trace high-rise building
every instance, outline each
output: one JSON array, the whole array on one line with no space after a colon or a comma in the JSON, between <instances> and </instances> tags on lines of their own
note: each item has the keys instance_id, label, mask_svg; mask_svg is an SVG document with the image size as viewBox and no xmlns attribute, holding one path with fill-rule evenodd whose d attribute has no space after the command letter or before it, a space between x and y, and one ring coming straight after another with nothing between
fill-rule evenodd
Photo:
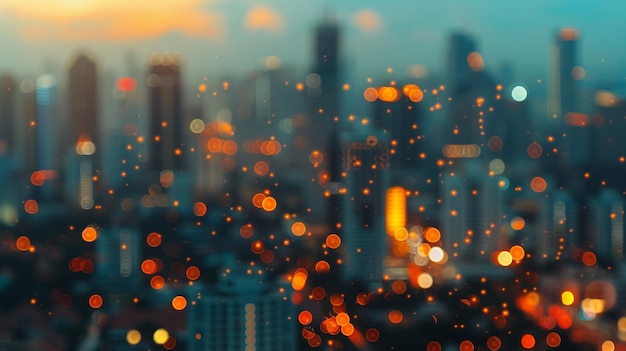
<instances>
[{"instance_id":1,"label":"high-rise building","mask_svg":"<svg viewBox=\"0 0 626 351\"><path fill-rule=\"evenodd\" d=\"M504 242L504 220L503 216L504 196L502 177L473 174L460 174L446 175L443 180L440 196L442 200L440 219L442 234L442 241L445 251L454 259L474 261L479 260L488 260L491 254L497 249L501 249Z\"/></svg>"},{"instance_id":2,"label":"high-rise building","mask_svg":"<svg viewBox=\"0 0 626 351\"><path fill-rule=\"evenodd\" d=\"M76 57L69 69L69 134L64 139L68 141L64 148L64 153L69 150L73 151L79 141L91 141L96 147L95 154L98 154L98 148L102 147L100 140L98 122L98 115L97 86L98 83L96 66L95 62L82 53Z\"/></svg>"},{"instance_id":3,"label":"high-rise building","mask_svg":"<svg viewBox=\"0 0 626 351\"><path fill-rule=\"evenodd\" d=\"M600 193L591 200L589 206L589 217L587 223L588 227L589 239L593 246L593 251L604 261L613 263L621 261L624 255L624 201L617 191L604 189Z\"/></svg>"},{"instance_id":4,"label":"high-rise building","mask_svg":"<svg viewBox=\"0 0 626 351\"><path fill-rule=\"evenodd\" d=\"M389 176L389 143L386 135L379 132L364 131L342 134L340 141L343 158L343 168L345 173L339 193L340 197L340 207L339 220L341 224L341 229L343 253L342 275L345 280L359 280L365 283L376 283L382 279L384 270L384 261L388 254L387 235L385 227L385 204L386 192L390 185Z\"/></svg>"},{"instance_id":5,"label":"high-rise building","mask_svg":"<svg viewBox=\"0 0 626 351\"><path fill-rule=\"evenodd\" d=\"M313 99L312 120L312 124L317 124L317 119L324 119L323 123L331 122L334 117L338 115L340 108L339 92L340 66L340 30L338 24L330 18L326 18L316 29L314 43L314 65L312 69L312 73L308 76L306 81L309 94Z\"/></svg>"},{"instance_id":6,"label":"high-rise building","mask_svg":"<svg viewBox=\"0 0 626 351\"><path fill-rule=\"evenodd\" d=\"M111 227L99 231L96 243L96 250L94 280L96 284L104 290L112 292L122 291L137 287L141 281L139 262L140 247L139 234L136 229L125 227Z\"/></svg>"},{"instance_id":7,"label":"high-rise building","mask_svg":"<svg viewBox=\"0 0 626 351\"><path fill-rule=\"evenodd\" d=\"M565 159L565 165L572 166L578 166L587 162L590 154L590 148L589 141L591 132L589 128L590 123L588 115L581 112L582 107L580 89L578 81L584 78L584 70L578 63L578 51L580 32L574 28L562 28L558 32L551 50L549 71L547 104L548 110L548 119L556 121L560 132L564 131L565 139L562 148L562 154Z\"/></svg>"},{"instance_id":8,"label":"high-rise building","mask_svg":"<svg viewBox=\"0 0 626 351\"><path fill-rule=\"evenodd\" d=\"M38 169L38 159L37 155L39 142L37 134L37 104L35 84L32 80L27 79L20 82L20 88L21 94L20 99L21 115L22 117L19 121L19 128L18 126L20 141L19 140L20 149L20 155L21 163L20 167L28 176Z\"/></svg>"},{"instance_id":9,"label":"high-rise building","mask_svg":"<svg viewBox=\"0 0 626 351\"><path fill-rule=\"evenodd\" d=\"M541 261L546 262L550 262L564 258L568 250L579 245L579 209L577 203L569 192L565 191L556 191L551 194L550 198L542 202L541 218L540 221L543 232L538 235L538 240L536 240L536 257Z\"/></svg>"},{"instance_id":10,"label":"high-rise building","mask_svg":"<svg viewBox=\"0 0 626 351\"><path fill-rule=\"evenodd\" d=\"M154 54L150 60L150 71L147 82L149 89L149 143L150 147L149 164L149 171L157 173L163 170L180 171L184 169L183 154L183 130L186 126L182 119L180 56L160 55Z\"/></svg>"},{"instance_id":11,"label":"high-rise building","mask_svg":"<svg viewBox=\"0 0 626 351\"><path fill-rule=\"evenodd\" d=\"M9 74L0 75L0 155L11 153L15 153L17 145L17 140L14 128L16 121L16 110L17 93L16 91L17 85L14 79Z\"/></svg>"},{"instance_id":12,"label":"high-rise building","mask_svg":"<svg viewBox=\"0 0 626 351\"><path fill-rule=\"evenodd\" d=\"M218 285L211 287L196 284L188 289L192 292L188 299L194 299L194 303L188 306L188 330L190 337L188 349L192 351L216 350L231 351L251 350L264 351L288 351L296 349L295 308L289 297L291 289L289 285L268 281L264 275L259 275L255 268L254 272L247 271L247 267L236 266L225 267L219 276Z\"/></svg>"}]
</instances>

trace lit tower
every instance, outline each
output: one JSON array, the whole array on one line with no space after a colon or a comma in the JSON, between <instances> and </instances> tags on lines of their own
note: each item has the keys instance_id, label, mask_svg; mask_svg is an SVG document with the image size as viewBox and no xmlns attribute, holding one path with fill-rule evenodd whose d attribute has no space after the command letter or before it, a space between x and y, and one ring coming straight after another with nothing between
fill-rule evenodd
<instances>
[{"instance_id":1,"label":"lit tower","mask_svg":"<svg viewBox=\"0 0 626 351\"><path fill-rule=\"evenodd\" d=\"M621 196L614 190L603 189L600 194L595 197L590 201L589 208L589 213L588 228L591 241L594 247L594 252L602 259L612 263L621 261L624 255L624 202Z\"/></svg>"},{"instance_id":2,"label":"lit tower","mask_svg":"<svg viewBox=\"0 0 626 351\"><path fill-rule=\"evenodd\" d=\"M150 144L149 171L154 172L160 172L164 170L179 171L183 169L182 147L183 143L183 129L181 95L180 56L158 55L154 54L150 60L150 72L147 82L149 89L149 122Z\"/></svg>"},{"instance_id":3,"label":"lit tower","mask_svg":"<svg viewBox=\"0 0 626 351\"><path fill-rule=\"evenodd\" d=\"M66 136L67 144L63 151L73 150L78 142L89 140L98 148L102 147L99 142L99 133L97 113L98 113L97 94L97 77L96 64L84 54L80 54L75 59L69 69L69 131L70 135Z\"/></svg>"}]
</instances>

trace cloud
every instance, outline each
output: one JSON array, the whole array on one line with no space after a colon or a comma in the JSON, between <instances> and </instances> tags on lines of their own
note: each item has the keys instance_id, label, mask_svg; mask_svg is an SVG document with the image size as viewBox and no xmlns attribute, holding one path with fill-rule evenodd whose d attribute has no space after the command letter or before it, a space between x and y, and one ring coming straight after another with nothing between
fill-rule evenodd
<instances>
[{"instance_id":1,"label":"cloud","mask_svg":"<svg viewBox=\"0 0 626 351\"><path fill-rule=\"evenodd\" d=\"M221 15L203 10L203 0L161 0L157 2L150 0L59 0L52 3L48 0L31 0L27 1L11 0L3 0L0 6L0 12L10 13L18 19L21 34L24 38L33 40L54 38L66 40L104 40L123 41L158 37L170 32L179 32L189 36L218 39L223 36Z\"/></svg>"},{"instance_id":2,"label":"cloud","mask_svg":"<svg viewBox=\"0 0 626 351\"><path fill-rule=\"evenodd\" d=\"M367 32L373 32L378 31L381 27L382 23L379 15L374 11L370 9L364 9L353 15L352 20L355 25L361 30Z\"/></svg>"},{"instance_id":3,"label":"cloud","mask_svg":"<svg viewBox=\"0 0 626 351\"><path fill-rule=\"evenodd\" d=\"M273 9L266 7L257 6L249 10L245 17L245 28L252 31L264 30L273 33L278 33L282 31L283 27L283 21L281 15Z\"/></svg>"}]
</instances>

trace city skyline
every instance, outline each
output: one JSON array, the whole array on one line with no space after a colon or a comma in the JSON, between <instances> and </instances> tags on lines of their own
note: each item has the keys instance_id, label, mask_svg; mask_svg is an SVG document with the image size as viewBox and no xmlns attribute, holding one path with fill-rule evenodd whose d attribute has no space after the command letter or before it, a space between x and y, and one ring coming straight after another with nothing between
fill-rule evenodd
<instances>
[{"instance_id":1,"label":"city skyline","mask_svg":"<svg viewBox=\"0 0 626 351\"><path fill-rule=\"evenodd\" d=\"M465 31L477 39L478 50L484 55L488 70L498 70L504 64L513 62L515 78L529 80L544 79L549 60L549 48L554 31L561 27L576 27L582 32L580 64L587 68L588 82L614 81L626 73L619 62L626 59L624 48L617 44L626 31L616 9L622 5L617 1L604 2L600 5L583 2L526 2L513 12L504 4L492 4L485 1L470 4L458 0L419 4L399 2L389 5L369 1L352 4L325 2L294 4L282 1L254 2L232 2L189 0L182 4L164 1L157 8L150 3L135 2L131 5L114 2L90 1L60 1L55 5L7 1L0 5L0 16L5 30L0 35L0 46L6 49L0 64L0 70L22 75L45 71L55 67L62 70L76 52L84 51L100 58L104 71L120 70L130 53L143 62L154 52L170 52L183 54L186 78L207 76L215 78L261 67L265 56L279 56L283 63L303 74L310 68L311 30L328 13L335 17L344 31L342 61L349 74L360 81L367 77L384 75L390 66L398 76L405 74L411 65L422 64L432 73L439 74L445 69L446 38L454 31ZM150 18L169 18L151 22Z\"/></svg>"}]
</instances>

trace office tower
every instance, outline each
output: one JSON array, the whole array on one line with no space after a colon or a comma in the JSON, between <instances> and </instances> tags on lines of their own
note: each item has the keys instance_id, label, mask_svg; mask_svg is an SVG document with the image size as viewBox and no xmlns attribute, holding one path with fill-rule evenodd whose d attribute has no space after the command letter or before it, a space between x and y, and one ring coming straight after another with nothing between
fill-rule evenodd
<instances>
[{"instance_id":1,"label":"office tower","mask_svg":"<svg viewBox=\"0 0 626 351\"><path fill-rule=\"evenodd\" d=\"M446 91L451 99L450 105L447 111L448 127L442 140L458 144L473 144L482 145L486 143L494 127L494 118L489 108L493 106L493 91L496 85L485 71L485 64L482 55L477 51L475 42L468 34L454 33L450 38L448 54L448 75Z\"/></svg>"},{"instance_id":2,"label":"office tower","mask_svg":"<svg viewBox=\"0 0 626 351\"><path fill-rule=\"evenodd\" d=\"M504 220L503 216L504 196L503 178L498 176L490 176L478 174L451 174L445 175L439 192L442 200L439 220L441 224L442 242L445 251L455 260L469 261L488 260L494 251L502 248L505 240Z\"/></svg>"},{"instance_id":3,"label":"office tower","mask_svg":"<svg viewBox=\"0 0 626 351\"><path fill-rule=\"evenodd\" d=\"M578 46L580 34L578 30L573 28L563 28L558 31L551 49L549 73L547 107L548 105L548 119L555 121L559 129L559 133L565 132L565 139L562 146L562 153L566 166L580 166L586 163L590 154L589 140L591 131L588 127L590 123L588 115L582 113L581 95L578 81L584 78L584 69L578 64Z\"/></svg>"},{"instance_id":4,"label":"office tower","mask_svg":"<svg viewBox=\"0 0 626 351\"><path fill-rule=\"evenodd\" d=\"M95 183L93 179L95 172L94 154L96 150L95 144L90 140L85 139L81 139L76 143L74 152L68 154L65 160L65 183L65 194L70 206L85 210L89 210L93 208L95 203Z\"/></svg>"},{"instance_id":5,"label":"office tower","mask_svg":"<svg viewBox=\"0 0 626 351\"><path fill-rule=\"evenodd\" d=\"M17 109L16 110L17 92L17 85L14 79L8 74L0 75L0 156L12 153L15 154L17 145L17 140L14 127L16 123Z\"/></svg>"},{"instance_id":6,"label":"office tower","mask_svg":"<svg viewBox=\"0 0 626 351\"><path fill-rule=\"evenodd\" d=\"M365 283L376 283L382 279L384 268L384 259L388 256L387 241L387 234L385 228L385 198L386 192L390 185L389 176L389 145L388 136L379 132L360 131L341 135L340 144L343 156L343 168L345 175L341 180L343 184L339 191L340 197L340 217L343 254L342 275L345 280L359 280Z\"/></svg>"},{"instance_id":7,"label":"office tower","mask_svg":"<svg viewBox=\"0 0 626 351\"><path fill-rule=\"evenodd\" d=\"M417 116L418 118L418 107L417 103L421 101L423 97L423 93L417 84L408 84L401 87L389 86L382 86L377 89L377 98L373 103L374 124L376 129L388 134L391 141L390 160L390 165L392 169L396 171L405 170L416 170L421 153L425 150L419 150Z\"/></svg>"},{"instance_id":8,"label":"office tower","mask_svg":"<svg viewBox=\"0 0 626 351\"><path fill-rule=\"evenodd\" d=\"M97 85L98 83L96 66L95 62L83 54L79 54L72 63L69 69L69 135L65 135L63 139L67 141L63 150L64 153L71 149L72 153L79 141L91 141L94 145L96 149L93 153L99 154L98 149L102 147L100 140L98 122L98 112Z\"/></svg>"},{"instance_id":9,"label":"office tower","mask_svg":"<svg viewBox=\"0 0 626 351\"><path fill-rule=\"evenodd\" d=\"M182 171L184 167L183 142L183 130L186 126L182 118L180 56L175 56L154 54L150 60L150 71L147 82L149 89L149 143L150 147L149 164L149 172L158 173L163 170Z\"/></svg>"},{"instance_id":10,"label":"office tower","mask_svg":"<svg viewBox=\"0 0 626 351\"><path fill-rule=\"evenodd\" d=\"M570 193L566 191L555 191L550 194L549 198L542 202L541 219L540 221L543 231L538 233L538 237L535 257L541 262L552 262L555 260L561 260L567 252L569 250L580 245L579 239L579 207Z\"/></svg>"},{"instance_id":11,"label":"office tower","mask_svg":"<svg viewBox=\"0 0 626 351\"><path fill-rule=\"evenodd\" d=\"M127 291L138 287L141 280L141 270L139 266L140 242L140 234L136 229L125 227L111 227L104 229L99 229L97 240L95 241L96 251L95 262L94 283L99 287L108 292L118 292Z\"/></svg>"},{"instance_id":12,"label":"office tower","mask_svg":"<svg viewBox=\"0 0 626 351\"><path fill-rule=\"evenodd\" d=\"M306 83L309 95L312 99L312 108L311 125L317 125L320 120L324 126L328 126L334 117L339 115L340 109L339 88L340 80L340 30L338 24L333 20L327 17L316 29L314 43L314 60L312 73L307 76Z\"/></svg>"},{"instance_id":13,"label":"office tower","mask_svg":"<svg viewBox=\"0 0 626 351\"><path fill-rule=\"evenodd\" d=\"M37 79L36 84L37 114L37 121L36 119L38 144L37 157L37 165L40 170L51 170L55 169L55 163L56 159L54 156L55 146L54 141L55 125L57 116L55 112L56 96L56 78L50 74L44 74Z\"/></svg>"},{"instance_id":14,"label":"office tower","mask_svg":"<svg viewBox=\"0 0 626 351\"><path fill-rule=\"evenodd\" d=\"M208 287L197 284L189 288L191 298L195 299L194 303L187 306L187 314L190 351L218 350L229 351L254 350L261 351L288 351L296 349L296 329L295 308L290 299L291 286L267 280L264 274L259 275L255 267L244 267L236 265L234 266L225 266L220 273L217 285Z\"/></svg>"},{"instance_id":15,"label":"office tower","mask_svg":"<svg viewBox=\"0 0 626 351\"><path fill-rule=\"evenodd\" d=\"M588 227L589 239L593 246L592 249L600 259L606 262L613 263L619 262L623 259L624 251L624 201L616 190L603 189L599 194L591 199L589 205L589 215L587 223Z\"/></svg>"},{"instance_id":16,"label":"office tower","mask_svg":"<svg viewBox=\"0 0 626 351\"><path fill-rule=\"evenodd\" d=\"M35 82L27 79L20 83L20 104L22 117L19 121L20 153L22 163L20 167L27 176L29 176L38 169L38 161L37 154L39 141L37 134L37 103L35 86Z\"/></svg>"}]
</instances>

